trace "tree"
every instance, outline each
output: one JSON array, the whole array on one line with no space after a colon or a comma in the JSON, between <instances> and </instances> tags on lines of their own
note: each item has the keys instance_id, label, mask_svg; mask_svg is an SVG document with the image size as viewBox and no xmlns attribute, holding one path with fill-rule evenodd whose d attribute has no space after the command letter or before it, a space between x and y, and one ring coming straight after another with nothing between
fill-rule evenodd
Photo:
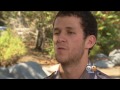
<instances>
[{"instance_id":1,"label":"tree","mask_svg":"<svg viewBox=\"0 0 120 90\"><path fill-rule=\"evenodd\" d=\"M116 49L120 48L120 42L119 44L120 40L120 11L93 11L93 13L96 17L98 24L98 38L97 43L92 53L92 55L96 53L103 53L107 55L110 54L108 53L114 49Z\"/></svg>"},{"instance_id":2,"label":"tree","mask_svg":"<svg viewBox=\"0 0 120 90\"><path fill-rule=\"evenodd\" d=\"M2 14L3 18L4 16L4 21L8 26L14 30L15 30L20 27L25 28L29 28L33 30L29 33L33 33L31 34L35 36L33 37L36 38L36 46L35 44L36 47L34 48L40 51L43 51L44 47L43 47L45 43L46 42L44 41L49 39L45 36L48 35L49 32L51 32L53 18L56 13L57 12L43 11L3 11ZM25 41L29 41L29 42L31 41L27 40Z\"/></svg>"}]
</instances>

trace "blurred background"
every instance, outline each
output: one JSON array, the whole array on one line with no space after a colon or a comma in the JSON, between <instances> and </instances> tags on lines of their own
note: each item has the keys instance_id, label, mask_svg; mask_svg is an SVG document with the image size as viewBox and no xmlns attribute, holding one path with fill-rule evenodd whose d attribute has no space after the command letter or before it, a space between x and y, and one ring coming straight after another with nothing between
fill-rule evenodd
<instances>
[{"instance_id":1,"label":"blurred background","mask_svg":"<svg viewBox=\"0 0 120 90\"><path fill-rule=\"evenodd\" d=\"M14 64L23 62L32 61L36 62L42 65L52 65L57 64L57 61L55 60L54 53L52 37L52 24L57 11L0 11L0 67L6 67L14 65ZM96 45L90 53L90 59L98 68L99 69L105 73L116 79L120 78L120 11L90 11L93 13L97 20L98 24L98 37Z\"/></svg>"}]
</instances>

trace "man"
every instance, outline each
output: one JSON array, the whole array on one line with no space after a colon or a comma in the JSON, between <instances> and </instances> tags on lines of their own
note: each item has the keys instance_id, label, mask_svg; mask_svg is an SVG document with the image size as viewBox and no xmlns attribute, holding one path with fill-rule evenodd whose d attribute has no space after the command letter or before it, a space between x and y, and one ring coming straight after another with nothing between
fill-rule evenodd
<instances>
[{"instance_id":1,"label":"man","mask_svg":"<svg viewBox=\"0 0 120 90\"><path fill-rule=\"evenodd\" d=\"M60 11L56 16L55 20L53 24L53 29L54 27L53 33L53 37L55 53L56 60L60 63L58 70L52 73L50 76L46 77L46 79L109 79L109 77L103 73L96 69L96 67L90 63L90 61L88 57L89 55L89 53L93 46L95 45L97 36L97 24L96 20L92 14L88 11Z\"/></svg>"}]
</instances>

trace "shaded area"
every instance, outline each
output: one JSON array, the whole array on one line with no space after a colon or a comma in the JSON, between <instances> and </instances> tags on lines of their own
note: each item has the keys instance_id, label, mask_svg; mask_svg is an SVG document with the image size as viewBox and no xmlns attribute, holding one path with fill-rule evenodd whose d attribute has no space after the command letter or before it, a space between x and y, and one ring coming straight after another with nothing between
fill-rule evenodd
<instances>
[{"instance_id":1,"label":"shaded area","mask_svg":"<svg viewBox=\"0 0 120 90\"><path fill-rule=\"evenodd\" d=\"M120 79L120 76L109 76L113 79Z\"/></svg>"}]
</instances>

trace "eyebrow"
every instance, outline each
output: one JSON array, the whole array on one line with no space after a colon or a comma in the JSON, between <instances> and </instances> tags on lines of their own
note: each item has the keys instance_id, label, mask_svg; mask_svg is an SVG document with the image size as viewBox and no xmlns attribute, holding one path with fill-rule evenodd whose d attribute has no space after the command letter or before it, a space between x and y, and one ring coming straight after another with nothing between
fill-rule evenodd
<instances>
[{"instance_id":1,"label":"eyebrow","mask_svg":"<svg viewBox=\"0 0 120 90\"><path fill-rule=\"evenodd\" d=\"M56 27L56 28L53 29L54 31L59 30L60 30L60 29Z\"/></svg>"},{"instance_id":2,"label":"eyebrow","mask_svg":"<svg viewBox=\"0 0 120 90\"><path fill-rule=\"evenodd\" d=\"M66 29L70 30L74 29L71 27L66 27Z\"/></svg>"},{"instance_id":3,"label":"eyebrow","mask_svg":"<svg viewBox=\"0 0 120 90\"><path fill-rule=\"evenodd\" d=\"M64 27L68 30L72 30L74 28L72 27ZM61 29L57 27L53 29L55 30L53 31L57 30L59 30Z\"/></svg>"}]
</instances>

